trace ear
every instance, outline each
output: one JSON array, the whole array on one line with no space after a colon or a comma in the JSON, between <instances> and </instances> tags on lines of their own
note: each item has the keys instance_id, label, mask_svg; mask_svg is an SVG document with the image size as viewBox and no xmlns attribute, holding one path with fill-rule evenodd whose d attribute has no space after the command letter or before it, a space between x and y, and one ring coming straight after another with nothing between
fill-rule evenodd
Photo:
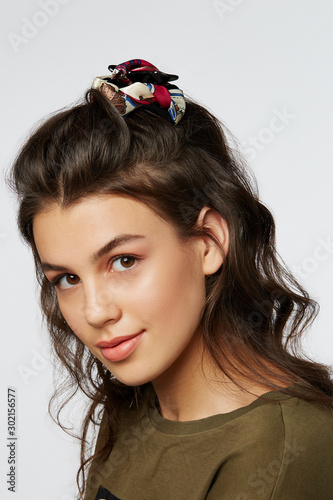
<instances>
[{"instance_id":1,"label":"ear","mask_svg":"<svg viewBox=\"0 0 333 500\"><path fill-rule=\"evenodd\" d=\"M227 223L217 211L208 207L203 207L201 210L197 219L197 228L208 229L209 233L213 235L220 244L221 248L210 238L207 236L202 236L201 239L203 253L202 254L202 259L203 271L205 275L211 275L218 271L222 265L226 255L227 255L229 248L229 229Z\"/></svg>"}]
</instances>

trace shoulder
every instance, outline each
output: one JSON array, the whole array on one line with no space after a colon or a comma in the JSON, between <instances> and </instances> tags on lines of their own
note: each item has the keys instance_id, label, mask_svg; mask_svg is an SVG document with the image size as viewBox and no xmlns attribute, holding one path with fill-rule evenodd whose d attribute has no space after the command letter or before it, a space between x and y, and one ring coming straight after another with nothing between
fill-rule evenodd
<instances>
[{"instance_id":1,"label":"shoulder","mask_svg":"<svg viewBox=\"0 0 333 500\"><path fill-rule=\"evenodd\" d=\"M307 447L324 447L320 449L327 449L329 444L333 446L333 413L326 407L320 404L309 402L303 399L276 392L272 392L264 395L248 406L235 412L235 418L230 419L229 424L230 428L238 430L242 444L247 439L252 446L254 443L270 450L276 447L283 449L290 441L299 443Z\"/></svg>"},{"instance_id":2,"label":"shoulder","mask_svg":"<svg viewBox=\"0 0 333 500\"><path fill-rule=\"evenodd\" d=\"M323 444L329 442L333 445L333 413L325 406L298 398L292 397L280 402L281 413L281 417L283 421L285 432L285 438L287 439L289 435L297 435L302 443L314 446L317 442Z\"/></svg>"},{"instance_id":3,"label":"shoulder","mask_svg":"<svg viewBox=\"0 0 333 500\"><path fill-rule=\"evenodd\" d=\"M316 500L325 500L331 496L333 491L333 416L330 410L318 404L312 403L293 397L283 398L279 401L270 401L264 398L251 405L251 409L229 423L229 431L234 434L232 452L221 466L212 486L207 499L212 500L232 498L236 500L264 500L268 499L301 500L316 498Z\"/></svg>"},{"instance_id":4,"label":"shoulder","mask_svg":"<svg viewBox=\"0 0 333 500\"><path fill-rule=\"evenodd\" d=\"M333 444L333 413L325 406L296 397L292 397L283 395L277 402L263 399L264 404L261 407L262 412L258 412L258 418L261 419L262 431L271 434L278 434L285 444L289 438L296 438L305 445L313 446L317 443L329 443ZM273 419L263 421L262 419L269 414Z\"/></svg>"},{"instance_id":5,"label":"shoulder","mask_svg":"<svg viewBox=\"0 0 333 500\"><path fill-rule=\"evenodd\" d=\"M274 490L274 498L316 498L317 500L330 498L333 494L333 416L331 411L324 406L296 398L291 398L280 404L284 428L284 435L283 440L284 444L283 455L281 459L281 466ZM289 496L285 495L289 492Z\"/></svg>"}]
</instances>

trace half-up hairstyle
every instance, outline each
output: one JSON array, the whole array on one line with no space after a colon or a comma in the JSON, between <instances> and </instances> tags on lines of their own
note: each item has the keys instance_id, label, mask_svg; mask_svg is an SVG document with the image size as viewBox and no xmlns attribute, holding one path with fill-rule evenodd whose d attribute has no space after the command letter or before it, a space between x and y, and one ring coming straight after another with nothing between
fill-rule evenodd
<instances>
[{"instance_id":1,"label":"half-up hairstyle","mask_svg":"<svg viewBox=\"0 0 333 500\"><path fill-rule=\"evenodd\" d=\"M44 276L34 240L32 228L33 217L54 202L66 208L84 197L98 194L123 195L143 202L174 227L180 238L185 239L208 233L195 226L201 208L207 206L218 211L228 224L230 235L230 248L220 271L206 278L206 305L202 314L201 327L204 345L219 368L233 380L240 375L264 385L332 408L333 385L328 368L307 359L300 351L299 339L316 315L317 307L278 258L275 247L275 225L271 213L259 200L255 185L244 168L240 156L229 146L224 130L218 120L202 106L187 100L185 115L177 126L145 109L139 109L123 118L101 92L92 89L87 92L85 101L50 118L35 131L19 153L11 173L11 182L20 200L18 223L21 234L32 249L41 290L41 304L48 326L56 356L68 375L63 385L70 391L55 417L60 426L60 411L79 388L89 399L90 405L84 420L81 436L81 464L78 474L78 482L82 499L86 477L85 470L93 458L105 459L112 448L120 410L136 409L142 417L154 399L151 383L138 387L128 387L116 380L101 362L92 355L65 322L58 305L54 288ZM86 440L90 423L98 421L102 409L108 437L95 455L89 451Z\"/></svg>"}]
</instances>

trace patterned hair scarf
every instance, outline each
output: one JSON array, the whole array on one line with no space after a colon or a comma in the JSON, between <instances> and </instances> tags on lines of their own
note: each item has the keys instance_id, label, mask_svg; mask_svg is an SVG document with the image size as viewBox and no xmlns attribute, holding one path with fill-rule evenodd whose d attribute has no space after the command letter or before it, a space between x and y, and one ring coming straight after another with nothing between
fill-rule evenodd
<instances>
[{"instance_id":1,"label":"patterned hair scarf","mask_svg":"<svg viewBox=\"0 0 333 500\"><path fill-rule=\"evenodd\" d=\"M107 68L111 71L111 75L96 77L92 84L92 88L99 89L112 103L117 109L121 115L125 115L140 107L147 106L150 110L177 125L185 113L186 106L183 93L177 86L168 82L179 79L177 75L167 74L158 70L153 64L141 59L134 59L117 65L111 65Z\"/></svg>"}]
</instances>

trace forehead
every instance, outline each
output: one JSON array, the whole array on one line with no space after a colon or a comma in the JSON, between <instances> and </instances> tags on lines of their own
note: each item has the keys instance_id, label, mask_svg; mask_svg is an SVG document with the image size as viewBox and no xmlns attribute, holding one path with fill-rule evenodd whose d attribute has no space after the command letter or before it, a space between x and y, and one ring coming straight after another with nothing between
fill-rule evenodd
<instances>
[{"instance_id":1,"label":"forehead","mask_svg":"<svg viewBox=\"0 0 333 500\"><path fill-rule=\"evenodd\" d=\"M96 227L94 225L106 221L111 224L116 229L125 226L135 226L136 224L145 225L152 225L156 227L160 225L169 226L169 224L161 218L151 209L143 203L132 198L118 195L102 195L98 196L92 196L83 198L68 207L53 203L49 205L35 216L33 222L33 227L35 230L38 226L53 224L55 228L60 225L64 230L66 226L73 228L84 220L86 226Z\"/></svg>"},{"instance_id":2,"label":"forehead","mask_svg":"<svg viewBox=\"0 0 333 500\"><path fill-rule=\"evenodd\" d=\"M171 225L160 217L151 209L141 202L132 198L115 195L104 195L102 196L94 196L82 199L75 204L68 207L63 207L56 203L52 204L35 216L33 222L33 232L38 252L54 256L57 251L64 251L73 248L92 252L97 248L103 245L109 240L117 235L126 233L143 235L151 239L166 241L175 240L176 234Z\"/></svg>"}]
</instances>

